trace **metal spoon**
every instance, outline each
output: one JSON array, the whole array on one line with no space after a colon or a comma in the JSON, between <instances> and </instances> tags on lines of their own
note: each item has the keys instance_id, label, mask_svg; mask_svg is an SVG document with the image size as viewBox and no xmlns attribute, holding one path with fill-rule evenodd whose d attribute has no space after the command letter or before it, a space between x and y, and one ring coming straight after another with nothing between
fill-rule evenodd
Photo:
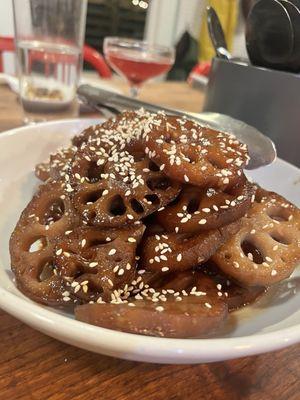
<instances>
[{"instance_id":1,"label":"metal spoon","mask_svg":"<svg viewBox=\"0 0 300 400\"><path fill-rule=\"evenodd\" d=\"M255 128L243 122L222 114L209 112L199 113L200 114L184 112L177 110L156 105L114 93L88 85L80 85L77 91L79 98L86 103L98 110L105 108L114 113L118 113L123 109L138 109L142 107L147 110L154 112L164 109L169 114L181 116L186 116L204 125L211 127L220 131L227 132L233 134L242 142L247 144L250 157L250 161L246 168L249 169L255 169L272 163L276 158L276 149L274 144L270 139Z\"/></svg>"},{"instance_id":2,"label":"metal spoon","mask_svg":"<svg viewBox=\"0 0 300 400\"><path fill-rule=\"evenodd\" d=\"M226 41L224 32L219 18L214 8L208 5L207 10L207 23L210 36L212 42L215 50L218 57L227 59L231 59L232 57L228 49Z\"/></svg>"}]
</instances>

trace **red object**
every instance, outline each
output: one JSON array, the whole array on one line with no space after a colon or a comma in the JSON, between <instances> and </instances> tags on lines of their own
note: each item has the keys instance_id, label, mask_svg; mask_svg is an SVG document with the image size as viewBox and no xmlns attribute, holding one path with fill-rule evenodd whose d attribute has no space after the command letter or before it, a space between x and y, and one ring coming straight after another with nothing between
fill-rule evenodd
<instances>
[{"instance_id":1,"label":"red object","mask_svg":"<svg viewBox=\"0 0 300 400\"><path fill-rule=\"evenodd\" d=\"M103 57L100 53L88 45L84 45L83 50L83 57L85 61L94 67L94 68L102 78L111 78L112 74ZM15 48L14 39L11 37L0 37L0 72L3 72L3 52L14 52ZM56 60L50 59L46 60L53 63ZM38 54L38 52L35 53Z\"/></svg>"},{"instance_id":2,"label":"red object","mask_svg":"<svg viewBox=\"0 0 300 400\"><path fill-rule=\"evenodd\" d=\"M201 75L208 77L210 73L211 67L211 62L200 62L192 69L191 73L193 73Z\"/></svg>"},{"instance_id":3,"label":"red object","mask_svg":"<svg viewBox=\"0 0 300 400\"><path fill-rule=\"evenodd\" d=\"M91 47L87 45L84 45L83 52L83 57L85 61L94 67L97 71L100 76L104 78L110 78L112 77L112 73L110 69L106 63L103 57L98 51Z\"/></svg>"},{"instance_id":4,"label":"red object","mask_svg":"<svg viewBox=\"0 0 300 400\"><path fill-rule=\"evenodd\" d=\"M172 61L167 58L157 57L157 59L142 60L137 58L132 57L124 53L113 51L108 51L106 55L107 60L111 67L119 73L124 76L134 85L138 85L142 84L146 80L164 73L170 70L172 65Z\"/></svg>"}]
</instances>

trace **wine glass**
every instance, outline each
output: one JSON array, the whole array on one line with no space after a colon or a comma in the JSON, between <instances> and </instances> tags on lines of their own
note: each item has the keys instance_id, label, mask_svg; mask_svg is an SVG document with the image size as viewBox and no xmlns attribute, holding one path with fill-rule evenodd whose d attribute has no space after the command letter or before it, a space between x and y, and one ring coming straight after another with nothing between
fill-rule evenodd
<instances>
[{"instance_id":1,"label":"wine glass","mask_svg":"<svg viewBox=\"0 0 300 400\"><path fill-rule=\"evenodd\" d=\"M130 93L132 97L137 97L141 86L145 81L149 79L167 72L171 69L175 59L175 52L174 47L164 46L152 44L145 41L116 37L106 37L104 40L104 54L107 61L112 68L120 75L126 78L130 86Z\"/></svg>"}]
</instances>

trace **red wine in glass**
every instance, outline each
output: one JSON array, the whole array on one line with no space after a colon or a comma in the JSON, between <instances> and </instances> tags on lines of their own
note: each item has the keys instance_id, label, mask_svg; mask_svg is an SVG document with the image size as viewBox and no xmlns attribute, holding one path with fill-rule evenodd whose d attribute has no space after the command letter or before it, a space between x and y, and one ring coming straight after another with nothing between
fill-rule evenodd
<instances>
[{"instance_id":1,"label":"red wine in glass","mask_svg":"<svg viewBox=\"0 0 300 400\"><path fill-rule=\"evenodd\" d=\"M136 97L140 86L147 80L167 72L170 70L174 62L174 50L165 47L150 45L145 42L137 41L129 39L113 38L106 38L105 41L104 50L106 59L110 66L119 74L127 79L130 85L132 97ZM110 43L114 40L114 44Z\"/></svg>"}]
</instances>

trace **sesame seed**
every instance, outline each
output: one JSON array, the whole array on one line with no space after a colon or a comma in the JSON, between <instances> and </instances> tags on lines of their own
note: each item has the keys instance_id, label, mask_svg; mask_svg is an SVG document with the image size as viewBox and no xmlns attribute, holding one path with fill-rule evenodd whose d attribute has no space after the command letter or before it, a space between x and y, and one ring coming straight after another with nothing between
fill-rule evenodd
<instances>
[{"instance_id":1,"label":"sesame seed","mask_svg":"<svg viewBox=\"0 0 300 400\"><path fill-rule=\"evenodd\" d=\"M86 293L88 292L88 286L87 285L83 285L82 288L83 292Z\"/></svg>"},{"instance_id":2,"label":"sesame seed","mask_svg":"<svg viewBox=\"0 0 300 400\"><path fill-rule=\"evenodd\" d=\"M57 255L61 255L63 251L61 248L57 250L55 254Z\"/></svg>"},{"instance_id":3,"label":"sesame seed","mask_svg":"<svg viewBox=\"0 0 300 400\"><path fill-rule=\"evenodd\" d=\"M207 308L211 309L212 308L211 304L206 302L205 305Z\"/></svg>"},{"instance_id":4,"label":"sesame seed","mask_svg":"<svg viewBox=\"0 0 300 400\"><path fill-rule=\"evenodd\" d=\"M169 271L169 267L165 267L161 268L162 273L163 272L165 272Z\"/></svg>"},{"instance_id":5,"label":"sesame seed","mask_svg":"<svg viewBox=\"0 0 300 400\"><path fill-rule=\"evenodd\" d=\"M114 285L111 279L108 279L108 282L111 287L115 286Z\"/></svg>"},{"instance_id":6,"label":"sesame seed","mask_svg":"<svg viewBox=\"0 0 300 400\"><path fill-rule=\"evenodd\" d=\"M78 284L74 289L74 293L76 294L81 288L82 287Z\"/></svg>"},{"instance_id":7,"label":"sesame seed","mask_svg":"<svg viewBox=\"0 0 300 400\"><path fill-rule=\"evenodd\" d=\"M112 248L114 249L112 249L108 252L108 256L109 254L110 256L116 254L116 249Z\"/></svg>"},{"instance_id":8,"label":"sesame seed","mask_svg":"<svg viewBox=\"0 0 300 400\"><path fill-rule=\"evenodd\" d=\"M266 267L269 267L269 264L267 262L263 262L262 265Z\"/></svg>"},{"instance_id":9,"label":"sesame seed","mask_svg":"<svg viewBox=\"0 0 300 400\"><path fill-rule=\"evenodd\" d=\"M89 262L89 267L93 268L94 267L98 266L98 262L91 262L90 264Z\"/></svg>"},{"instance_id":10,"label":"sesame seed","mask_svg":"<svg viewBox=\"0 0 300 400\"><path fill-rule=\"evenodd\" d=\"M156 307L156 309L159 313L160 312L164 311L164 308L161 306L157 306L159 307Z\"/></svg>"},{"instance_id":11,"label":"sesame seed","mask_svg":"<svg viewBox=\"0 0 300 400\"><path fill-rule=\"evenodd\" d=\"M128 240L128 242L133 243L137 242L136 241L136 239L132 237L129 237Z\"/></svg>"},{"instance_id":12,"label":"sesame seed","mask_svg":"<svg viewBox=\"0 0 300 400\"><path fill-rule=\"evenodd\" d=\"M271 272L271 276L273 276L277 275L277 272L274 268Z\"/></svg>"},{"instance_id":13,"label":"sesame seed","mask_svg":"<svg viewBox=\"0 0 300 400\"><path fill-rule=\"evenodd\" d=\"M182 259L182 255L180 252L177 256L177 258L176 258L179 263Z\"/></svg>"},{"instance_id":14,"label":"sesame seed","mask_svg":"<svg viewBox=\"0 0 300 400\"><path fill-rule=\"evenodd\" d=\"M235 268L239 268L240 266L238 262L234 261L233 260L233 265Z\"/></svg>"},{"instance_id":15,"label":"sesame seed","mask_svg":"<svg viewBox=\"0 0 300 400\"><path fill-rule=\"evenodd\" d=\"M198 224L202 225L206 224L207 220L206 219L202 219L200 220L199 220Z\"/></svg>"},{"instance_id":16,"label":"sesame seed","mask_svg":"<svg viewBox=\"0 0 300 400\"><path fill-rule=\"evenodd\" d=\"M184 175L184 178L185 182L189 182L189 179L187 175Z\"/></svg>"},{"instance_id":17,"label":"sesame seed","mask_svg":"<svg viewBox=\"0 0 300 400\"><path fill-rule=\"evenodd\" d=\"M113 268L113 272L116 273L118 271L119 267L119 265L117 265Z\"/></svg>"},{"instance_id":18,"label":"sesame seed","mask_svg":"<svg viewBox=\"0 0 300 400\"><path fill-rule=\"evenodd\" d=\"M81 247L84 247L86 244L86 239L83 239L81 242Z\"/></svg>"}]
</instances>

